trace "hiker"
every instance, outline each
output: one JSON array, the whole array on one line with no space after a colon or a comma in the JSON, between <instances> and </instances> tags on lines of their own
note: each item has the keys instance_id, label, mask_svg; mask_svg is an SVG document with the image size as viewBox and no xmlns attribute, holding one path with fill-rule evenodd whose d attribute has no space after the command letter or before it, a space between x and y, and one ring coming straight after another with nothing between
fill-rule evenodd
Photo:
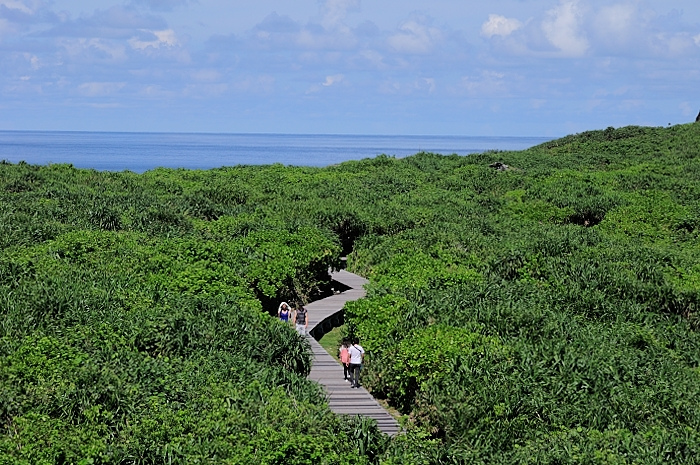
<instances>
[{"instance_id":1,"label":"hiker","mask_svg":"<svg viewBox=\"0 0 700 465\"><path fill-rule=\"evenodd\" d=\"M347 338L344 338L341 345L339 349L339 357L341 362L343 366L344 376L345 382L350 381L350 371L349 367L350 361L349 346L349 342Z\"/></svg>"},{"instance_id":2,"label":"hiker","mask_svg":"<svg viewBox=\"0 0 700 465\"><path fill-rule=\"evenodd\" d=\"M307 309L303 306L301 306L300 309L295 310L294 314L293 319L295 323L297 332L301 335L305 337L308 324L308 313Z\"/></svg>"},{"instance_id":3,"label":"hiker","mask_svg":"<svg viewBox=\"0 0 700 465\"><path fill-rule=\"evenodd\" d=\"M359 340L354 337L352 345L348 349L350 357L350 363L349 365L351 378L350 382L351 384L351 388L359 388L360 386L359 382L360 372L361 366L363 362L365 353L364 349L359 345Z\"/></svg>"},{"instance_id":4,"label":"hiker","mask_svg":"<svg viewBox=\"0 0 700 465\"><path fill-rule=\"evenodd\" d=\"M286 302L283 302L279 305L278 310L278 317L281 321L286 322L288 322L290 316L291 310L289 306Z\"/></svg>"}]
</instances>

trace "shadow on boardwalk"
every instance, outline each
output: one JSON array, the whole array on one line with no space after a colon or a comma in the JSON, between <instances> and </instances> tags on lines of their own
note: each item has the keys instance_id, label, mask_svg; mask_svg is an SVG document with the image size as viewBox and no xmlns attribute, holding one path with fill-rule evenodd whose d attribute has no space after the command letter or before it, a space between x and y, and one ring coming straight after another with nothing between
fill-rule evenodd
<instances>
[{"instance_id":1,"label":"shadow on boardwalk","mask_svg":"<svg viewBox=\"0 0 700 465\"><path fill-rule=\"evenodd\" d=\"M399 432L399 427L396 419L383 408L378 403L364 388L356 389L351 389L350 384L343 379L343 369L341 364L333 357L313 338L309 338L313 354L313 363L309 378L324 386L328 395L330 408L334 413L366 416L376 420L381 431L392 436ZM331 274L332 279L346 286L349 290L311 303L306 306L309 311L309 329L312 335L319 337L333 327L342 323L342 310L346 302L356 300L365 296L365 291L363 287L368 281L360 276L342 270Z\"/></svg>"}]
</instances>

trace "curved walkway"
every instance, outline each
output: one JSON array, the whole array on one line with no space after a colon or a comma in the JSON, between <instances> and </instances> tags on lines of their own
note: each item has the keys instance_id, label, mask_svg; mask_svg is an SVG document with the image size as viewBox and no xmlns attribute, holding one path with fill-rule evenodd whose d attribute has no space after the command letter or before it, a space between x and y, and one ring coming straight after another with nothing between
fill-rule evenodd
<instances>
[{"instance_id":1,"label":"curved walkway","mask_svg":"<svg viewBox=\"0 0 700 465\"><path fill-rule=\"evenodd\" d=\"M378 402L362 387L358 389L351 389L350 384L343 379L343 369L341 364L333 357L313 338L309 338L314 357L309 379L315 380L325 387L328 396L331 410L339 414L359 415L369 417L376 420L381 431L394 437L399 431L397 420L378 404ZM369 281L359 276L343 270L331 273L332 279L348 287L347 291L305 305L309 313L309 329L312 334L315 328L328 323L332 320L342 317L342 310L346 302L360 299L366 295L363 286Z\"/></svg>"}]
</instances>

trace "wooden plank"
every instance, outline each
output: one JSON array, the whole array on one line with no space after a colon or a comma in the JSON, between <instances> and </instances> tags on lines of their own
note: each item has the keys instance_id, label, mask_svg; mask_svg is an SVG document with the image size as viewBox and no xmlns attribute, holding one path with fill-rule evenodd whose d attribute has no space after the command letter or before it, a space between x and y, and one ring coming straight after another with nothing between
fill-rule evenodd
<instances>
[{"instance_id":1,"label":"wooden plank","mask_svg":"<svg viewBox=\"0 0 700 465\"><path fill-rule=\"evenodd\" d=\"M331 410L338 414L358 415L368 417L376 420L379 429L386 434L394 436L399 433L399 427L396 419L387 412L371 395L367 390L362 387L354 389L343 378L343 369L341 364L333 357L313 338L309 338L313 355L313 363L309 378L324 386L327 394ZM343 270L331 273L331 278L350 288L346 291L305 305L309 312L309 331L322 322L341 312L346 302L359 299L366 295L363 286L368 283L366 279Z\"/></svg>"}]
</instances>

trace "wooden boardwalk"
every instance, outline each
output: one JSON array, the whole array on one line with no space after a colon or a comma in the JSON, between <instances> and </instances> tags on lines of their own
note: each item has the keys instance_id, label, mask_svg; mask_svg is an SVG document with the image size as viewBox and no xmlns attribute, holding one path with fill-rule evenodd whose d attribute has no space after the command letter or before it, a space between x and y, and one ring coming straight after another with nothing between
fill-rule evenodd
<instances>
[{"instance_id":1,"label":"wooden boardwalk","mask_svg":"<svg viewBox=\"0 0 700 465\"><path fill-rule=\"evenodd\" d=\"M392 416L362 387L358 389L350 389L350 383L343 380L343 367L334 357L327 353L323 347L313 338L309 338L313 353L313 363L309 378L318 382L325 387L328 396L331 410L338 414L359 415L369 417L376 420L381 431L392 436L399 432L399 427L396 419ZM347 291L305 305L309 313L309 330L313 335L316 328L318 332L327 332L331 326L336 326L338 322L342 320L342 311L344 304L348 301L356 300L365 296L365 291L362 287L369 281L359 276L343 270L331 273L332 279L348 287ZM325 325L326 329L322 330Z\"/></svg>"}]
</instances>

